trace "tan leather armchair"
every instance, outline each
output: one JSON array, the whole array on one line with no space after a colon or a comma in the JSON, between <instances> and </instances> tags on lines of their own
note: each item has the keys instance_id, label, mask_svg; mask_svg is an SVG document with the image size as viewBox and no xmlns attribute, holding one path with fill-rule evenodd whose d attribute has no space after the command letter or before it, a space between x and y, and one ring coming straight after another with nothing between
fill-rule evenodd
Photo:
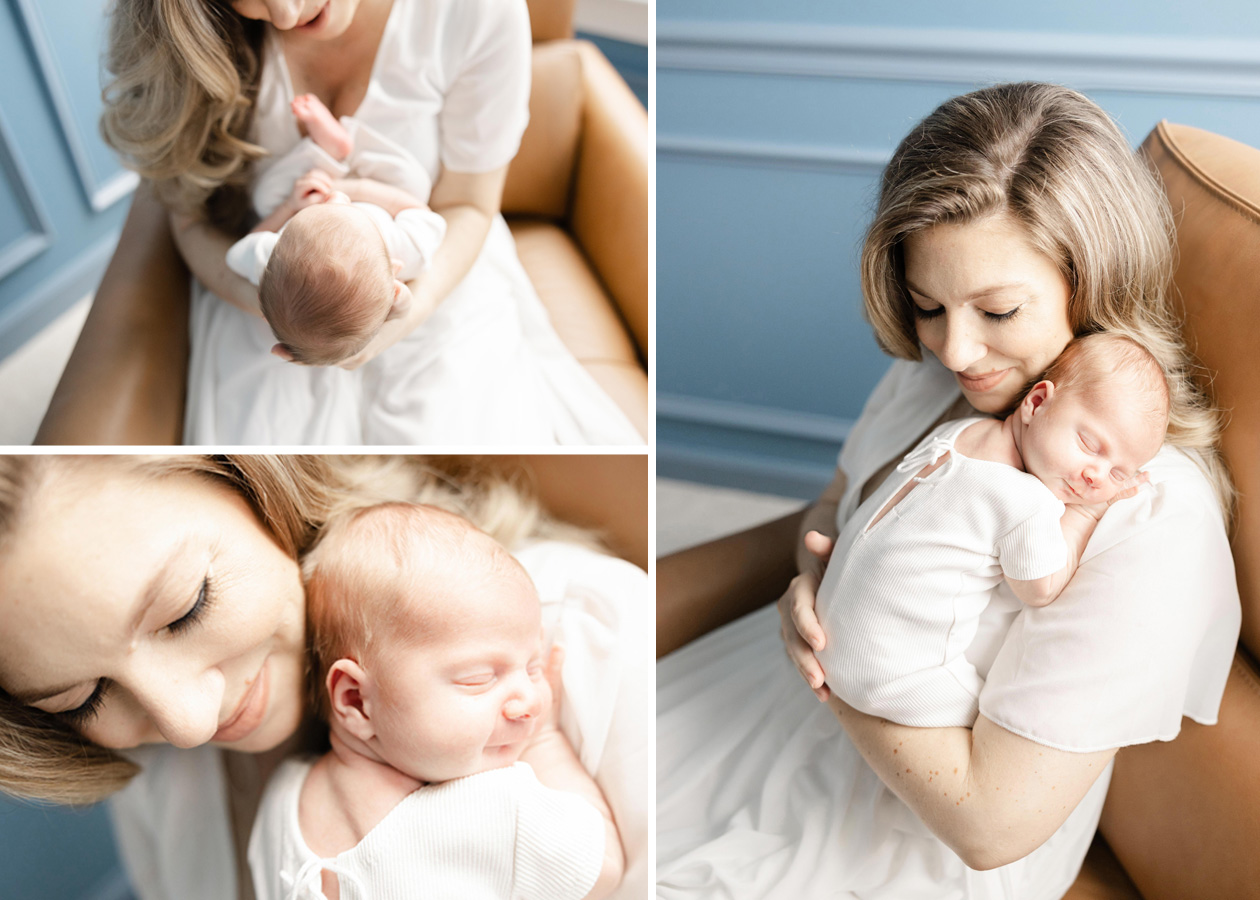
<instances>
[{"instance_id":1,"label":"tan leather armchair","mask_svg":"<svg viewBox=\"0 0 1260 900\"><path fill-rule=\"evenodd\" d=\"M1187 343L1211 375L1213 399L1230 414L1222 446L1241 498L1232 541L1243 610L1242 638L1215 727L1202 727L1187 720L1178 739L1121 750L1099 827L1101 834L1068 898L1078 900L1237 900L1260 897L1260 678L1255 660L1260 647L1260 408L1260 151L1203 130L1162 122L1146 140L1142 149L1161 177L1177 217L1178 267L1175 279L1185 305Z\"/></svg>"},{"instance_id":2,"label":"tan leather armchair","mask_svg":"<svg viewBox=\"0 0 1260 900\"><path fill-rule=\"evenodd\" d=\"M535 44L530 124L509 173L502 204L524 265L564 342L646 436L648 427L648 160L650 142L645 111L608 62L591 43L572 40L573 0L532 0L529 4ZM168 444L181 442L188 347L188 273L173 244L162 207L142 189L134 199L117 249L98 290L92 308L35 440L40 444Z\"/></svg>"}]
</instances>

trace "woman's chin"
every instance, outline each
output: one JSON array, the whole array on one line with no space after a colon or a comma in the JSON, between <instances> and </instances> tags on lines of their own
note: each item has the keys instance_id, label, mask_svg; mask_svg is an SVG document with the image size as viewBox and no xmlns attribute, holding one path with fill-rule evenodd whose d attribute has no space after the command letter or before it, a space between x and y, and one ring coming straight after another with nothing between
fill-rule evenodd
<instances>
[{"instance_id":1,"label":"woman's chin","mask_svg":"<svg viewBox=\"0 0 1260 900\"><path fill-rule=\"evenodd\" d=\"M1006 411L1013 405L1017 398L1006 391L992 390L978 392L962 387L962 394L967 401L977 412L988 415L1000 415Z\"/></svg>"}]
</instances>

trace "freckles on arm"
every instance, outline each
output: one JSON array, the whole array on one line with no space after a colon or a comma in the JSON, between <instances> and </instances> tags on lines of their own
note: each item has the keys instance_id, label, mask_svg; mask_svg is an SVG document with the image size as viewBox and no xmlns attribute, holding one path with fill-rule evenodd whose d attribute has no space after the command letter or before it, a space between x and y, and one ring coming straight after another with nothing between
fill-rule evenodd
<instances>
[{"instance_id":1,"label":"freckles on arm","mask_svg":"<svg viewBox=\"0 0 1260 900\"><path fill-rule=\"evenodd\" d=\"M1056 750L1019 737L981 716L973 728L913 728L868 716L832 696L829 705L864 758L885 784L919 816L926 826L972 868L987 869L1018 860L1039 847L1063 823L1110 761L1115 749L1083 754Z\"/></svg>"}]
</instances>

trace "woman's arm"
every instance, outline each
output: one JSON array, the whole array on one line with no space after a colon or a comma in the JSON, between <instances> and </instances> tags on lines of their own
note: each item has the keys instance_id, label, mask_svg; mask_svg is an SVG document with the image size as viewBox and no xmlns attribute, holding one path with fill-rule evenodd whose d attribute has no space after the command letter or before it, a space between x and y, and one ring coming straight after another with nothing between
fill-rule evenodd
<instances>
[{"instance_id":1,"label":"woman's arm","mask_svg":"<svg viewBox=\"0 0 1260 900\"><path fill-rule=\"evenodd\" d=\"M989 869L1021 859L1037 848L1059 828L1113 758L1115 749L1083 754L1057 750L1017 736L980 715L973 728L912 728L863 714L833 696L828 703L859 752L886 785L918 815L925 825L973 869Z\"/></svg>"},{"instance_id":2,"label":"woman's arm","mask_svg":"<svg viewBox=\"0 0 1260 900\"><path fill-rule=\"evenodd\" d=\"M507 165L495 171L475 174L444 170L434 186L428 206L446 220L447 229L445 237L422 276L408 284L414 298L407 314L387 322L365 350L341 364L341 368L356 369L413 331L425 321L468 272L482 249L492 223L499 210Z\"/></svg>"},{"instance_id":3,"label":"woman's arm","mask_svg":"<svg viewBox=\"0 0 1260 900\"><path fill-rule=\"evenodd\" d=\"M227 254L234 242L233 238L206 222L187 215L172 213L170 217L171 230L177 247L193 275L210 291L227 302L253 315L261 316L257 290L248 280L231 270L226 261Z\"/></svg>"}]
</instances>

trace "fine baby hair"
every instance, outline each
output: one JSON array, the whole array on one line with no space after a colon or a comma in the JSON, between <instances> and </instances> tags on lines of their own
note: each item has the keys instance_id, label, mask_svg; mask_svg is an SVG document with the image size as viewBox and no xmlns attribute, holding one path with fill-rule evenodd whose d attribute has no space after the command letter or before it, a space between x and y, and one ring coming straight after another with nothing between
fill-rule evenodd
<instances>
[{"instance_id":1,"label":"fine baby hair","mask_svg":"<svg viewBox=\"0 0 1260 900\"><path fill-rule=\"evenodd\" d=\"M311 365L334 365L361 351L389 317L395 297L394 267L380 232L363 213L345 204L326 203L309 207L295 214L280 235L259 284L260 307L276 337L293 362Z\"/></svg>"},{"instance_id":2,"label":"fine baby hair","mask_svg":"<svg viewBox=\"0 0 1260 900\"><path fill-rule=\"evenodd\" d=\"M370 657L379 639L387 638L414 645L424 641L425 606L437 587L458 578L467 590L479 590L488 582L523 582L533 588L527 572L502 545L461 516L429 505L391 502L349 511L331 521L301 567L306 588L313 689L318 711L326 718L330 710L325 684L330 666L338 659Z\"/></svg>"},{"instance_id":3,"label":"fine baby hair","mask_svg":"<svg viewBox=\"0 0 1260 900\"><path fill-rule=\"evenodd\" d=\"M1125 391L1126 400L1138 400L1150 423L1158 428L1161 434L1166 430L1170 405L1170 396L1167 377L1155 357L1134 338L1113 332L1084 335L1070 342L1046 371L1042 380L1052 382L1060 392L1070 391L1078 392L1091 399L1096 399L1106 391L1118 389Z\"/></svg>"}]
</instances>

